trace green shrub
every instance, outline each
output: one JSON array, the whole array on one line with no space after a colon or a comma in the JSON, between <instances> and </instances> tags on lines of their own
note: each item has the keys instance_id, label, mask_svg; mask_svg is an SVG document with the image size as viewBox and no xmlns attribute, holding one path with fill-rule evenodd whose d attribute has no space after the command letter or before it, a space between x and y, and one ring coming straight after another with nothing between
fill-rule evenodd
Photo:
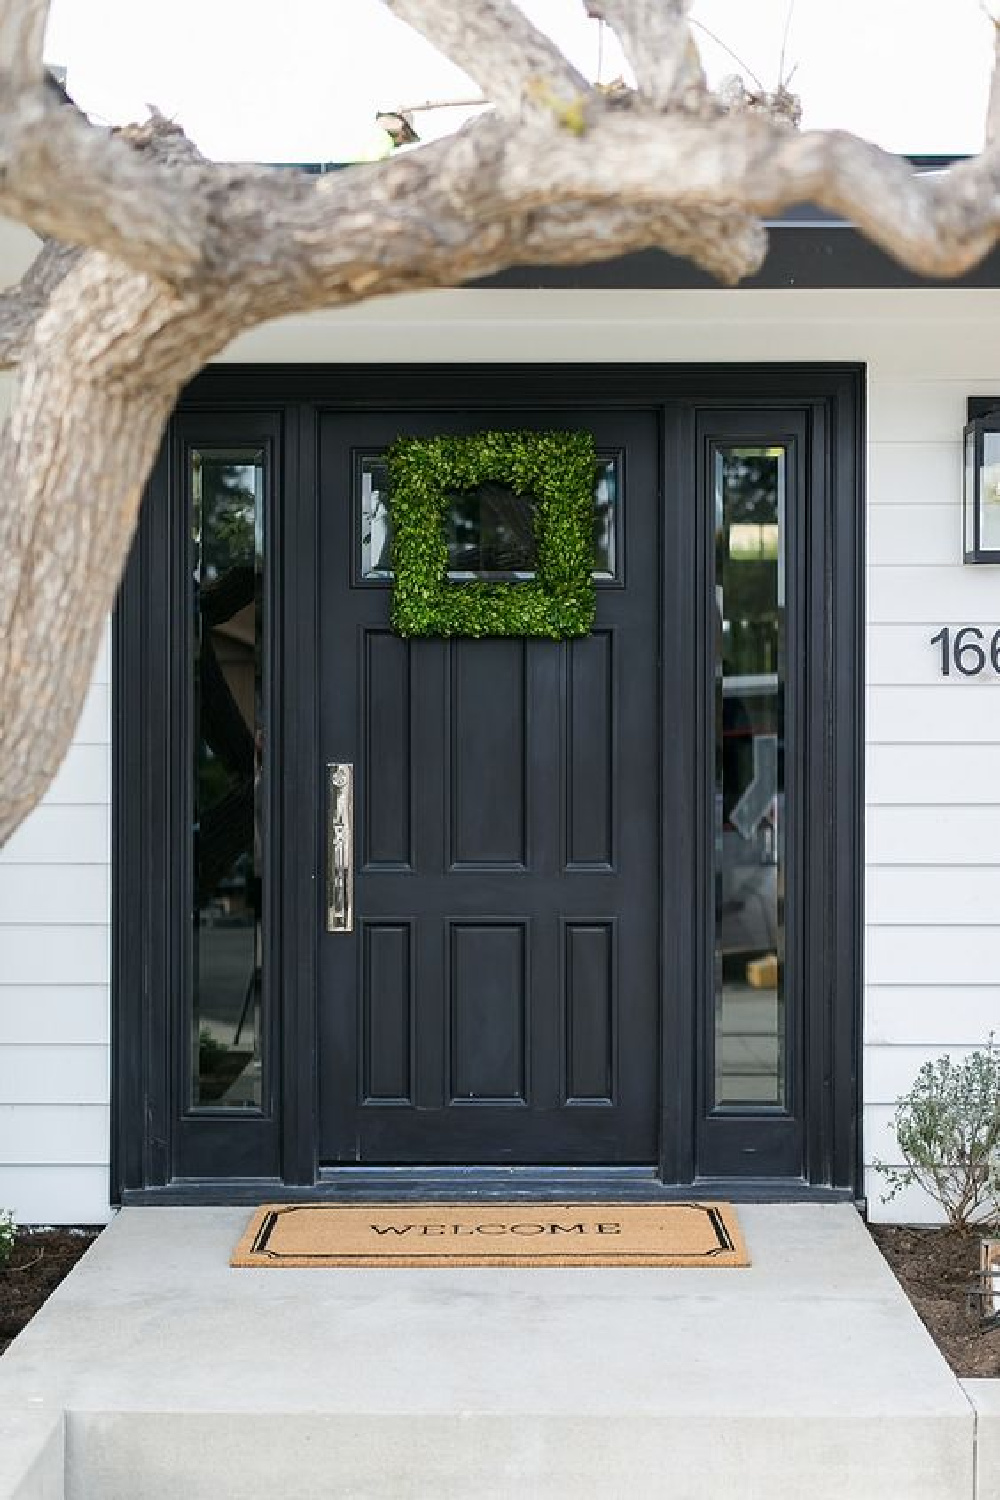
<instances>
[{"instance_id":1,"label":"green shrub","mask_svg":"<svg viewBox=\"0 0 1000 1500\"><path fill-rule=\"evenodd\" d=\"M964 1230L997 1216L1000 1209L1000 1060L991 1035L988 1045L955 1064L947 1054L922 1066L909 1092L897 1100L894 1118L895 1132L906 1166L897 1169L875 1162L890 1187L882 1201L889 1201L908 1185L920 1185L941 1206L952 1229Z\"/></svg>"},{"instance_id":2,"label":"green shrub","mask_svg":"<svg viewBox=\"0 0 1000 1500\"><path fill-rule=\"evenodd\" d=\"M16 1234L16 1227L13 1213L8 1210L0 1210L0 1267L4 1266L10 1259L14 1246Z\"/></svg>"}]
</instances>

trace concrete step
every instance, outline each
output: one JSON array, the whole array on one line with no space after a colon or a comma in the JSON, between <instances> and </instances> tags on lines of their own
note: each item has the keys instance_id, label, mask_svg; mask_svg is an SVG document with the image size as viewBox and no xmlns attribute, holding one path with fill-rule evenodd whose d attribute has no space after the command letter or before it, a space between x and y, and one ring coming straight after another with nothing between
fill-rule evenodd
<instances>
[{"instance_id":1,"label":"concrete step","mask_svg":"<svg viewBox=\"0 0 1000 1500\"><path fill-rule=\"evenodd\" d=\"M913 1313L854 1210L848 1206L750 1205L739 1209L753 1262L749 1270L688 1269L229 1270L227 1257L249 1215L240 1209L128 1209L120 1215L0 1363L0 1408L35 1397L66 1411L66 1500L211 1500L253 1492L312 1497L464 1497L482 1490L496 1496L702 1500L713 1493L739 1500L974 1500L974 1409Z\"/></svg>"}]
</instances>

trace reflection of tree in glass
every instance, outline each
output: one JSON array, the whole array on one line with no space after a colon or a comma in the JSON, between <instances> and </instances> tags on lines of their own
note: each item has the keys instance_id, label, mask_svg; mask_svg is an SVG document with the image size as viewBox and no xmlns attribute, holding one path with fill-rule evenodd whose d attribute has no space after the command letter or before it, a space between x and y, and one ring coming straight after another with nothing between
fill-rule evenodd
<instances>
[{"instance_id":1,"label":"reflection of tree in glass","mask_svg":"<svg viewBox=\"0 0 1000 1500\"><path fill-rule=\"evenodd\" d=\"M363 481L362 518L362 552L365 573L388 573L391 568L390 540L391 536L387 486L387 469L384 463L372 464Z\"/></svg>"},{"instance_id":2,"label":"reflection of tree in glass","mask_svg":"<svg viewBox=\"0 0 1000 1500\"><path fill-rule=\"evenodd\" d=\"M487 481L473 490L450 495L446 521L450 568L456 571L483 572L533 572L538 564L534 522L535 502L533 497L517 494L507 486Z\"/></svg>"},{"instance_id":3,"label":"reflection of tree in glass","mask_svg":"<svg viewBox=\"0 0 1000 1500\"><path fill-rule=\"evenodd\" d=\"M227 644L230 652L248 651L255 654L259 600L256 473L254 466L203 459L197 606L197 677L199 734L197 762L197 901L203 907L215 898L224 882L243 891L253 871L255 779L254 728L239 705L217 655L214 633L234 621L249 606L255 606L253 640L244 644L234 630Z\"/></svg>"},{"instance_id":4,"label":"reflection of tree in glass","mask_svg":"<svg viewBox=\"0 0 1000 1500\"><path fill-rule=\"evenodd\" d=\"M256 497L255 471L251 466L203 461L203 487L201 549L201 579L203 583L218 577L232 567L253 562L255 550Z\"/></svg>"},{"instance_id":5,"label":"reflection of tree in glass","mask_svg":"<svg viewBox=\"0 0 1000 1500\"><path fill-rule=\"evenodd\" d=\"M777 581L777 555L767 555L766 541L757 555L734 555L730 537L734 527L773 528L778 527L779 468L783 456L766 451L729 450L722 455L721 497L723 514L719 516L716 532L716 576L723 588L724 615L730 626L726 634L726 672L737 674L774 671L776 664L778 608Z\"/></svg>"}]
</instances>

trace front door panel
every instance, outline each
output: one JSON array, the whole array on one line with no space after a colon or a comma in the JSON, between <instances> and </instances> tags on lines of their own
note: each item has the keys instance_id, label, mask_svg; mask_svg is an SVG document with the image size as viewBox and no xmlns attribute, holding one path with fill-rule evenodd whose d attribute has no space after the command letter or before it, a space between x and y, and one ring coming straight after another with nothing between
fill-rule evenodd
<instances>
[{"instance_id":1,"label":"front door panel","mask_svg":"<svg viewBox=\"0 0 1000 1500\"><path fill-rule=\"evenodd\" d=\"M603 519L596 627L590 636L569 642L528 639L401 640L389 629L390 590L372 519L371 476L394 436L474 432L488 427L578 429L579 412L326 414L320 423L320 739L322 759L354 765L354 930L321 936L319 968L321 1159L324 1163L654 1164L658 1145L659 804L658 777L658 421L653 412L586 413L613 491Z\"/></svg>"}]
</instances>

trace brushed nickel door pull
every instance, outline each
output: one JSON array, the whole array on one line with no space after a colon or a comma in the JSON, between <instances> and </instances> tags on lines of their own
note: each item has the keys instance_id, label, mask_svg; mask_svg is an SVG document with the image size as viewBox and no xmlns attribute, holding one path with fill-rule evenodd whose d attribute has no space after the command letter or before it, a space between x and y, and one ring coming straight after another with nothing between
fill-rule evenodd
<instances>
[{"instance_id":1,"label":"brushed nickel door pull","mask_svg":"<svg viewBox=\"0 0 1000 1500\"><path fill-rule=\"evenodd\" d=\"M327 932L353 932L354 918L353 825L353 790L354 768L352 763L330 763L327 767Z\"/></svg>"}]
</instances>

